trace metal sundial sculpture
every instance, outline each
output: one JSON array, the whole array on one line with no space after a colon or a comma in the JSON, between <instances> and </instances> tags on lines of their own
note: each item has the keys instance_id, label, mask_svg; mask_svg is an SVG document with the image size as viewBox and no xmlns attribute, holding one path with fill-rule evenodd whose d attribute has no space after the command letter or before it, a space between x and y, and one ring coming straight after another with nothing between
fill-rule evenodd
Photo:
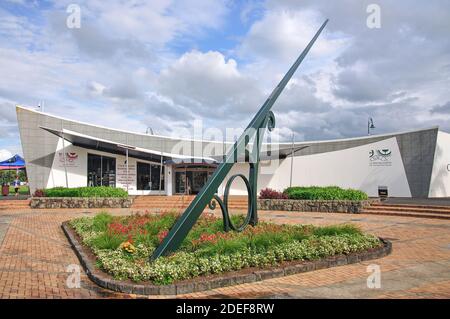
<instances>
[{"instance_id":1,"label":"metal sundial sculpture","mask_svg":"<svg viewBox=\"0 0 450 319\"><path fill-rule=\"evenodd\" d=\"M275 126L275 118L271 108L299 66L306 56L328 22L328 18L320 28L304 50L262 106L258 112L249 124L246 130L235 143L214 173L185 211L180 217L151 257L151 261L176 250L188 234L208 204L211 210L216 207L215 201L218 203L222 211L225 231L233 230L238 232L244 230L249 224L254 226L258 223L257 208L257 181L258 175L260 150L264 132L266 128L271 132ZM228 210L228 198L231 185L236 178L241 178L246 185L248 196L248 209L246 218L243 224L239 226L234 225L230 218ZM249 162L249 180L242 174L233 175L226 184L223 201L217 194L218 188L222 183L234 164L237 158L241 158L245 156L245 162ZM252 151L248 150L250 139L254 139ZM252 161L248 160L251 155Z\"/></svg>"}]
</instances>

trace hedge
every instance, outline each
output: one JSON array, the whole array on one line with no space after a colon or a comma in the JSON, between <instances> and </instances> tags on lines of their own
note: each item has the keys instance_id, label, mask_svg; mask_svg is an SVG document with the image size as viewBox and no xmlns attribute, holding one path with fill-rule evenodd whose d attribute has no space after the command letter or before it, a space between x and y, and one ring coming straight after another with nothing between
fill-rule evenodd
<instances>
[{"instance_id":1,"label":"hedge","mask_svg":"<svg viewBox=\"0 0 450 319\"><path fill-rule=\"evenodd\" d=\"M322 187L314 186L309 187L290 187L284 190L284 194L286 194L289 199L304 200L364 200L368 199L368 195L362 191L351 189L343 189L339 187L335 186Z\"/></svg>"},{"instance_id":2,"label":"hedge","mask_svg":"<svg viewBox=\"0 0 450 319\"><path fill-rule=\"evenodd\" d=\"M106 197L127 197L128 195L126 191L122 189L110 187L102 186L100 187L89 187L69 188L57 187L43 190L44 196L47 197Z\"/></svg>"}]
</instances>

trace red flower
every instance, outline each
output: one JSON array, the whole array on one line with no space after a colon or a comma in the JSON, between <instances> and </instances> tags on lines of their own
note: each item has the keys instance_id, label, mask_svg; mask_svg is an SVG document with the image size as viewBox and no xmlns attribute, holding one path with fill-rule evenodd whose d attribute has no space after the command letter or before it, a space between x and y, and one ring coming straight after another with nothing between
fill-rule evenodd
<instances>
[{"instance_id":1,"label":"red flower","mask_svg":"<svg viewBox=\"0 0 450 319\"><path fill-rule=\"evenodd\" d=\"M168 230L163 230L159 232L157 236L159 240L160 244L162 242L164 238L168 235Z\"/></svg>"},{"instance_id":2,"label":"red flower","mask_svg":"<svg viewBox=\"0 0 450 319\"><path fill-rule=\"evenodd\" d=\"M127 238L128 238L128 242L131 244L133 244L134 243L133 238L131 234L129 234Z\"/></svg>"},{"instance_id":3,"label":"red flower","mask_svg":"<svg viewBox=\"0 0 450 319\"><path fill-rule=\"evenodd\" d=\"M126 226L120 223L111 223L108 228L108 232L111 234L118 235L126 235L132 230L132 226Z\"/></svg>"},{"instance_id":4,"label":"red flower","mask_svg":"<svg viewBox=\"0 0 450 319\"><path fill-rule=\"evenodd\" d=\"M196 239L192 240L192 244L195 246L197 246L204 243L215 243L220 239L226 239L230 238L231 235L226 233L220 233L214 234L202 233L198 239Z\"/></svg>"}]
</instances>

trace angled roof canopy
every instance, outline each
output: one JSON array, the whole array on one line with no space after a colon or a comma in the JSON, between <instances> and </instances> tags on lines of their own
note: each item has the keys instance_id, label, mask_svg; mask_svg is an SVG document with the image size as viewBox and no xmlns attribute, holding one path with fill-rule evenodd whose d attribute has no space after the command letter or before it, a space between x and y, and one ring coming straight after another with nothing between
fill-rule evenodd
<instances>
[{"instance_id":1,"label":"angled roof canopy","mask_svg":"<svg viewBox=\"0 0 450 319\"><path fill-rule=\"evenodd\" d=\"M157 162L159 163L162 157L163 162L167 164L218 164L223 160L223 156L204 156L200 157L157 151L119 143L112 141L95 137L66 129L59 130L41 126L40 128L69 142L74 145L89 149L102 151L114 154L125 155L127 150L130 157ZM282 144L278 149L271 146L266 145L261 155L261 160L268 160L276 158L285 158L289 156L293 153L295 154L299 151L308 147L308 145L296 145L293 147L290 145ZM269 148L273 148L271 152Z\"/></svg>"},{"instance_id":2,"label":"angled roof canopy","mask_svg":"<svg viewBox=\"0 0 450 319\"><path fill-rule=\"evenodd\" d=\"M170 153L146 149L129 145L122 144L72 131L67 129L57 130L41 126L41 128L69 142L74 145L89 149L97 150L120 155L126 155L126 150L128 150L128 155L135 158L157 162L164 161L162 162L185 163L217 163L216 159L209 157L196 157Z\"/></svg>"}]
</instances>

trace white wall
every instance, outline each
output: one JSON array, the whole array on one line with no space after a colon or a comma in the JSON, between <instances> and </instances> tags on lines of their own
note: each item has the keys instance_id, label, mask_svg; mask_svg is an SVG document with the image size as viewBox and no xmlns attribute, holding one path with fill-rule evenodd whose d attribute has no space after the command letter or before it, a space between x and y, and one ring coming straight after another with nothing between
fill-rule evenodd
<instances>
[{"instance_id":1,"label":"white wall","mask_svg":"<svg viewBox=\"0 0 450 319\"><path fill-rule=\"evenodd\" d=\"M438 134L435 154L432 173L431 181L430 186L429 197L450 197L450 134L443 132L439 131Z\"/></svg>"},{"instance_id":2,"label":"white wall","mask_svg":"<svg viewBox=\"0 0 450 319\"><path fill-rule=\"evenodd\" d=\"M79 148L66 141L64 143L66 153L77 153L78 158L70 162L66 157L67 178L69 187L81 187L87 185L87 153L86 149ZM64 165L63 142L60 137L57 147L52 167L46 188L59 187L66 187L66 181Z\"/></svg>"},{"instance_id":3,"label":"white wall","mask_svg":"<svg viewBox=\"0 0 450 319\"><path fill-rule=\"evenodd\" d=\"M116 186L127 190L126 175L126 157L121 155L116 155L104 152L86 149L75 146L65 140L64 144L65 148L65 153L72 153L76 154L77 158L72 160L66 155L66 163L68 187L83 187L87 186L87 169L88 153L110 157L116 159ZM63 148L63 143L60 137L57 147L55 156L49 178L47 188L66 186L66 181L64 165ZM128 189L130 195L137 195L158 194L160 191L145 191L137 190L137 180L136 176L137 162L153 164L159 164L130 157L128 167L128 177L129 182ZM118 175L122 165L122 178ZM165 180L167 183L167 168L165 171ZM159 194L165 194L164 190Z\"/></svg>"},{"instance_id":4,"label":"white wall","mask_svg":"<svg viewBox=\"0 0 450 319\"><path fill-rule=\"evenodd\" d=\"M312 155L294 157L293 186L327 186L334 185L342 187L359 189L366 192L370 196L378 196L378 186L388 186L389 196L396 197L411 197L410 191L396 138L391 138L382 141L349 149ZM267 187L281 191L290 185L291 157L280 162L274 174L268 175L260 174L258 180L258 190ZM381 150L388 149L392 152L388 160L384 162L377 161L371 162L368 155L371 150ZM232 175L236 173L244 173L248 177L248 164L237 164L225 181ZM242 195L247 193L242 182L234 186L231 193L235 195Z\"/></svg>"},{"instance_id":5,"label":"white wall","mask_svg":"<svg viewBox=\"0 0 450 319\"><path fill-rule=\"evenodd\" d=\"M363 190L371 196L378 196L378 186L387 186L391 197L411 197L410 191L396 138L391 138L382 141L345 150L305 156L294 156L293 186L309 186L313 185L324 186L335 185L346 188L353 188ZM450 164L450 134L439 132L435 162L433 169L432 184L430 191L430 197L450 196L450 173L447 169L447 164ZM87 186L87 153L102 155L116 158L116 166L124 164L125 156L112 155L108 153L88 150L74 146L66 142L66 152L76 153L79 157L67 166L69 187ZM280 191L289 186L291 163L290 157L276 164L271 174L265 174L268 169L260 169L258 180L258 192L263 188L269 187ZM62 141L60 139L47 187L65 186L64 162L60 158L59 153L62 153ZM369 151L387 149L392 152L387 161L373 164L369 159ZM223 194L224 186L231 175L241 173L248 177L248 164L236 164L226 178L219 189L219 194ZM231 195L246 195L245 184L238 178L233 185ZM134 179L129 188L130 194L146 195L151 192L136 191L136 172L130 170L130 175L134 175ZM166 192L171 187L173 176L166 166ZM130 158L129 165L131 169L136 168L136 159ZM125 188L127 186L118 182L116 186ZM264 161L261 165L268 165Z\"/></svg>"}]
</instances>

